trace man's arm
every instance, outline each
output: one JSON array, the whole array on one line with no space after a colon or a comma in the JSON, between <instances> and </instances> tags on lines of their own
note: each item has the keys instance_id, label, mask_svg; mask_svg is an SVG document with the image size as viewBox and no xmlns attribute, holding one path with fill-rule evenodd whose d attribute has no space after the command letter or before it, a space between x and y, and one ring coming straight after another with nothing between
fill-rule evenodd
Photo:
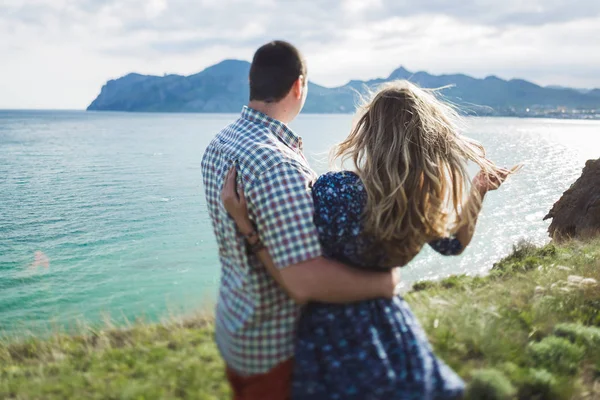
<instances>
[{"instance_id":1,"label":"man's arm","mask_svg":"<svg viewBox=\"0 0 600 400\"><path fill-rule=\"evenodd\" d=\"M258 251L257 255L267 270L295 301L301 304L310 301L317 301L335 303L345 303L381 297L393 297L395 284L399 283L399 276L393 272L372 272L362 271L322 257L316 229L313 222L313 209L312 198L306 181L301 173L288 164L282 164L264 173L258 183L248 190L248 196L256 215L256 224L258 233L267 247ZM236 173L233 169L226 179L222 196L226 208L236 222L241 233L247 236L254 231L254 226L249 218L246 201L243 190L236 191ZM249 240L251 245L259 238L251 235Z\"/></svg>"},{"instance_id":2,"label":"man's arm","mask_svg":"<svg viewBox=\"0 0 600 400\"><path fill-rule=\"evenodd\" d=\"M346 303L383 297L391 299L394 295L394 290L399 281L399 276L395 271L379 272L362 271L323 257L318 258L289 266L281 270L282 279L285 287L296 301L301 304L310 301L316 301L332 303Z\"/></svg>"},{"instance_id":3,"label":"man's arm","mask_svg":"<svg viewBox=\"0 0 600 400\"><path fill-rule=\"evenodd\" d=\"M338 262L321 257L317 257L307 261L288 266L282 269L276 267L267 248L263 246L256 254L269 273L297 304L304 304L310 301L317 301L331 303L347 303L381 297L391 298L394 294L394 289L400 278L392 272L369 272L350 267ZM246 236L252 233L254 229L249 219L238 224L240 231ZM256 243L258 239L250 239L248 244L252 245Z\"/></svg>"}]
</instances>

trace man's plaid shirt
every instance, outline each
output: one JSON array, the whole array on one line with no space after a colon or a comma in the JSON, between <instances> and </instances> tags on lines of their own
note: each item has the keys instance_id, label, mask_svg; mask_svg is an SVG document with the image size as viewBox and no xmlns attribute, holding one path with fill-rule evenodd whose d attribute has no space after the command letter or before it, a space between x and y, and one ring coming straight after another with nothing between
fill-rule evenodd
<instances>
[{"instance_id":1,"label":"man's plaid shirt","mask_svg":"<svg viewBox=\"0 0 600 400\"><path fill-rule=\"evenodd\" d=\"M255 256L247 252L244 239L222 205L220 195L226 173L234 163L238 166L238 183L242 183L247 200L250 216L278 269L320 256L321 250L313 220L313 204L309 186L315 175L302 154L302 140L284 124L248 107L244 107L240 118L217 134L207 148L202 161L202 173L208 208L218 244L222 273L216 312L215 336L221 353L228 366L240 374L249 375L264 373L293 356L295 325L299 309L274 280Z\"/></svg>"}]
</instances>

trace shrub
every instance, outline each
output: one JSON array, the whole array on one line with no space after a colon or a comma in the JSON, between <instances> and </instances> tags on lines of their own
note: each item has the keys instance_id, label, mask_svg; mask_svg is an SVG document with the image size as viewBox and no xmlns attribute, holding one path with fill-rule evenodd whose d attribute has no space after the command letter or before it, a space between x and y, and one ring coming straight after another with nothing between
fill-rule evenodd
<instances>
[{"instance_id":1,"label":"shrub","mask_svg":"<svg viewBox=\"0 0 600 400\"><path fill-rule=\"evenodd\" d=\"M412 290L416 292L418 291L422 291L430 289L436 287L436 282L424 280L414 283L412 287Z\"/></svg>"},{"instance_id":2,"label":"shrub","mask_svg":"<svg viewBox=\"0 0 600 400\"><path fill-rule=\"evenodd\" d=\"M561 391L557 379L549 372L545 370L535 369L529 369L519 382L518 397L521 400L529 400L533 399L540 400L554 400L562 398Z\"/></svg>"},{"instance_id":3,"label":"shrub","mask_svg":"<svg viewBox=\"0 0 600 400\"><path fill-rule=\"evenodd\" d=\"M573 375L577 372L580 363L584 355L584 350L581 346L572 343L566 339L552 336L544 339L540 342L530 344L529 349L529 353L535 366L543 368L553 372Z\"/></svg>"},{"instance_id":4,"label":"shrub","mask_svg":"<svg viewBox=\"0 0 600 400\"><path fill-rule=\"evenodd\" d=\"M595 349L600 349L600 328L596 327L588 327L581 324L573 323L564 323L556 326L553 333L557 336L566 338L575 343L583 345L590 350Z\"/></svg>"},{"instance_id":5,"label":"shrub","mask_svg":"<svg viewBox=\"0 0 600 400\"><path fill-rule=\"evenodd\" d=\"M509 380L505 377L503 373L495 369L483 369L472 373L472 379L467 389L466 398L468 400L507 400L512 399L517 392Z\"/></svg>"},{"instance_id":6,"label":"shrub","mask_svg":"<svg viewBox=\"0 0 600 400\"><path fill-rule=\"evenodd\" d=\"M471 278L466 275L462 274L464 275L454 275L444 279L440 281L440 284L442 288L447 289L458 288L462 288L471 281Z\"/></svg>"},{"instance_id":7,"label":"shrub","mask_svg":"<svg viewBox=\"0 0 600 400\"><path fill-rule=\"evenodd\" d=\"M517 272L526 272L536 268L540 265L546 264L556 256L557 250L553 243L540 248L526 241L520 241L517 245L513 246L513 250L511 254L493 265L491 272L491 276L502 277Z\"/></svg>"}]
</instances>

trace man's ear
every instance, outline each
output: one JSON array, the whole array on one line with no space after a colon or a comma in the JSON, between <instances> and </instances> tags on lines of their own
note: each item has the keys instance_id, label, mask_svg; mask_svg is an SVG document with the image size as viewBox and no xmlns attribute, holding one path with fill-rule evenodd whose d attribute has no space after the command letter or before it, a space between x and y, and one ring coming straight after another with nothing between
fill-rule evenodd
<instances>
[{"instance_id":1,"label":"man's ear","mask_svg":"<svg viewBox=\"0 0 600 400\"><path fill-rule=\"evenodd\" d=\"M305 87L304 82L304 76L300 75L298 79L294 82L293 87L294 95L297 100L301 99L303 94L303 91Z\"/></svg>"}]
</instances>

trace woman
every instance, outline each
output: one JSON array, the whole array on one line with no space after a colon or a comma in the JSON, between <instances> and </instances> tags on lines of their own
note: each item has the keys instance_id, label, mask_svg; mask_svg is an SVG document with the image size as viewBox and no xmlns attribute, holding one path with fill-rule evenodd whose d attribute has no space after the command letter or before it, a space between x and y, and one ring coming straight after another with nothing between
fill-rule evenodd
<instances>
[{"instance_id":1,"label":"woman","mask_svg":"<svg viewBox=\"0 0 600 400\"><path fill-rule=\"evenodd\" d=\"M330 172L320 177L312 187L315 211L314 220L325 255L356 267L383 270L406 265L427 243L442 255L458 255L470 243L483 198L487 191L497 189L511 171L498 168L485 158L485 151L481 145L459 134L455 122L458 116L432 93L405 81L385 84L358 112L358 120L349 136L333 149L333 155L342 161L351 161L353 171ZM462 397L464 383L453 371L434 355L425 334L405 301L399 295L393 299L378 299L342 305L338 304L310 303L304 309L298 325L292 399L449 399ZM243 191L231 196L236 190L236 172L232 169L227 177L223 191L226 208L241 229L250 225ZM265 265L273 262L257 237L251 237L249 243ZM466 166L470 160L482 169L470 186Z\"/></svg>"}]
</instances>

